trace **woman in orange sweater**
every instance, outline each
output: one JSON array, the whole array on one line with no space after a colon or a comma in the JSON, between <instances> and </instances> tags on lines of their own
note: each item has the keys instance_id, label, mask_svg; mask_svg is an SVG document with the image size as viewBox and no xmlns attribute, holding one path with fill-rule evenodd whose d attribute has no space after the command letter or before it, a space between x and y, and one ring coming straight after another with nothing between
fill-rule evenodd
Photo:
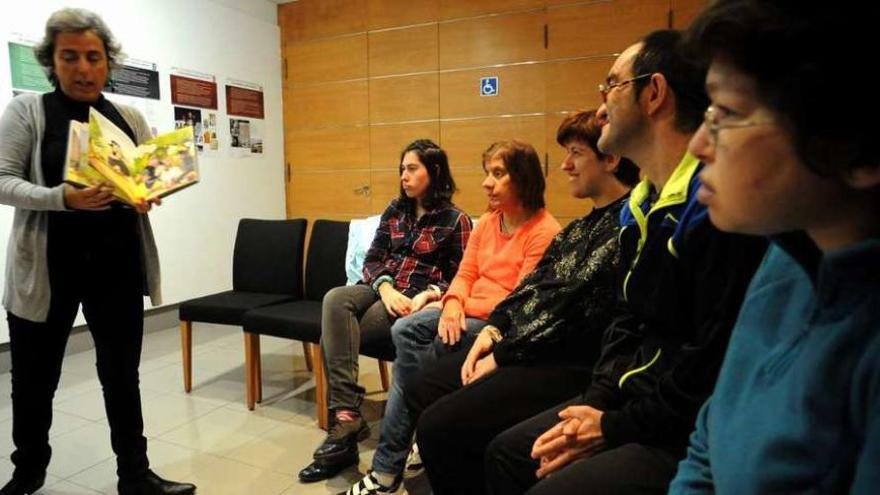
<instances>
[{"instance_id":1,"label":"woman in orange sweater","mask_svg":"<svg viewBox=\"0 0 880 495\"><path fill-rule=\"evenodd\" d=\"M458 346L462 340L471 341L485 324L494 307L507 296L536 265L552 240L561 228L558 222L544 207L545 182L539 157L531 145L515 141L494 143L483 155L483 166L486 176L482 184L489 198L489 211L480 218L470 237L457 273L445 294L434 290L436 300L420 311L397 320L391 330L396 350L391 391L387 403L378 446L373 458L372 471L348 491L355 494L393 493L399 487L415 425L411 423L403 396L404 387L414 373L435 360L437 352L445 352ZM438 340L446 345L435 345Z\"/></svg>"}]
</instances>

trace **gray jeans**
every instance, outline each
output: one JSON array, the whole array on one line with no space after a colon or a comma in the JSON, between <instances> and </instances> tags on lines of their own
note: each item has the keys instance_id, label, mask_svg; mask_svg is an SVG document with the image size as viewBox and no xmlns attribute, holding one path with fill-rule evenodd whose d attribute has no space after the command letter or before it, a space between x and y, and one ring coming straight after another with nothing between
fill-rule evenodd
<instances>
[{"instance_id":1,"label":"gray jeans","mask_svg":"<svg viewBox=\"0 0 880 495\"><path fill-rule=\"evenodd\" d=\"M393 320L386 310L378 295L368 285L352 285L333 288L324 296L322 310L322 330L321 345L328 384L328 406L331 412L338 409L350 409L359 411L366 390L358 382L358 361L361 337L362 333L386 333L390 337L390 330Z\"/></svg>"}]
</instances>

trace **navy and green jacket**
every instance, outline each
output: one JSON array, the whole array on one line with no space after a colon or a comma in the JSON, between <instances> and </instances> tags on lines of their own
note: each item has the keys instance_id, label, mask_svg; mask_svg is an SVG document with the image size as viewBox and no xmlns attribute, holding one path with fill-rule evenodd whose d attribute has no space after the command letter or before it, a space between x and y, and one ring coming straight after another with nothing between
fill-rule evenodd
<instances>
[{"instance_id":1,"label":"navy and green jacket","mask_svg":"<svg viewBox=\"0 0 880 495\"><path fill-rule=\"evenodd\" d=\"M651 445L683 453L698 411L712 390L747 286L766 249L766 239L723 233L711 224L705 207L696 201L701 163L690 154L686 154L658 195L650 182L644 180L632 191L628 205L621 212L620 248L622 260L621 291L618 303L618 316L603 335L602 353L595 367L593 383L583 396L584 403L603 411L601 427L608 448L632 442Z\"/></svg>"}]
</instances>

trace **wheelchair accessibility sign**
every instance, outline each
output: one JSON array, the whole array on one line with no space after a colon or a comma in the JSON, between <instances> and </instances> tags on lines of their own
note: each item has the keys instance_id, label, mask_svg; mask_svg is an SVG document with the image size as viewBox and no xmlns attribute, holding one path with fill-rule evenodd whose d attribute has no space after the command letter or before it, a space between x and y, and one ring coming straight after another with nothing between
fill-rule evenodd
<instances>
[{"instance_id":1,"label":"wheelchair accessibility sign","mask_svg":"<svg viewBox=\"0 0 880 495\"><path fill-rule=\"evenodd\" d=\"M480 78L480 96L497 96L499 91L498 80L498 76L492 76L488 77L484 77Z\"/></svg>"}]
</instances>

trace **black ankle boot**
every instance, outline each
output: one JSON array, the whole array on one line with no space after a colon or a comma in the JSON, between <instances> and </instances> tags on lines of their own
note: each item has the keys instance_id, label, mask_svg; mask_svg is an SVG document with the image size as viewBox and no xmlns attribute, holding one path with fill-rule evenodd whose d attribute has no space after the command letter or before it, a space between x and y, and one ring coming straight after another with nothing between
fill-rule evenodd
<instances>
[{"instance_id":1,"label":"black ankle boot","mask_svg":"<svg viewBox=\"0 0 880 495\"><path fill-rule=\"evenodd\" d=\"M45 479L45 473L37 477L25 478L19 478L13 477L0 491L0 495L29 495L34 493L44 485Z\"/></svg>"},{"instance_id":2,"label":"black ankle boot","mask_svg":"<svg viewBox=\"0 0 880 495\"><path fill-rule=\"evenodd\" d=\"M195 485L187 483L181 483L165 480L161 478L151 471L149 471L141 478L130 480L120 480L118 484L118 495L193 495L196 490Z\"/></svg>"}]
</instances>

